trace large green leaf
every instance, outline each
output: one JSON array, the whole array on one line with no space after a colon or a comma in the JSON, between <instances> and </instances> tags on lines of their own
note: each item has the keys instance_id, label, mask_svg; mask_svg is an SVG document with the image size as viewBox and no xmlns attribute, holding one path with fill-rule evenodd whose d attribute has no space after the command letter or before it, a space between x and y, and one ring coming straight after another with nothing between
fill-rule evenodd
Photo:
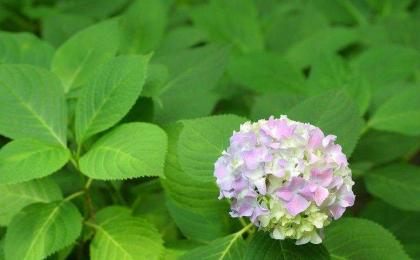
<instances>
[{"instance_id":1,"label":"large green leaf","mask_svg":"<svg viewBox=\"0 0 420 260\"><path fill-rule=\"evenodd\" d=\"M41 17L41 24L42 29L41 33L43 38L44 39L49 42L53 45L57 47L64 43L67 40L74 34L83 29L93 24L94 20L90 17L78 14L61 13L54 10L48 15ZM62 26L64 24L67 26Z\"/></svg>"},{"instance_id":2,"label":"large green leaf","mask_svg":"<svg viewBox=\"0 0 420 260\"><path fill-rule=\"evenodd\" d=\"M70 157L70 153L66 148L56 145L45 144L36 140L28 139L19 139L10 142L1 148L0 153L0 184L12 184L27 181L34 179L43 177L52 174L66 164Z\"/></svg>"},{"instance_id":3,"label":"large green leaf","mask_svg":"<svg viewBox=\"0 0 420 260\"><path fill-rule=\"evenodd\" d=\"M420 137L407 136L399 134L373 130L368 132L362 136L357 145L353 154L352 159L356 162L368 162L376 164L380 164L392 161L404 156L412 154L420 147Z\"/></svg>"},{"instance_id":4,"label":"large green leaf","mask_svg":"<svg viewBox=\"0 0 420 260\"><path fill-rule=\"evenodd\" d=\"M313 2L304 4L297 1L285 2L277 3L277 5L270 9L265 8L265 10L271 12L266 21L265 35L268 49L284 53L292 46L298 42L311 36L324 29L328 28L328 21L322 13L313 6Z\"/></svg>"},{"instance_id":5,"label":"large green leaf","mask_svg":"<svg viewBox=\"0 0 420 260\"><path fill-rule=\"evenodd\" d=\"M368 124L370 127L381 130L400 133L408 135L420 135L420 86L415 88L411 88L396 95L380 106L374 113Z\"/></svg>"},{"instance_id":6,"label":"large green leaf","mask_svg":"<svg viewBox=\"0 0 420 260\"><path fill-rule=\"evenodd\" d=\"M17 213L23 208L28 205L33 203L42 202L46 203L62 199L61 191L57 184L52 180L48 178L43 178L45 179L34 180L27 182L18 184L10 185L0 185L0 192L2 195L0 198L0 226L7 226L12 218Z\"/></svg>"},{"instance_id":7,"label":"large green leaf","mask_svg":"<svg viewBox=\"0 0 420 260\"><path fill-rule=\"evenodd\" d=\"M228 234L230 218L228 214L228 206L226 202L217 200L219 192L213 176L213 165L223 150L227 148L230 135L246 119L235 116L229 115L227 116L218 116L184 121L167 129L169 136L169 142L168 153L165 166L165 177L164 186L168 197L167 202L169 211L180 229L186 236L195 240L206 241L211 241L217 238Z\"/></svg>"},{"instance_id":8,"label":"large green leaf","mask_svg":"<svg viewBox=\"0 0 420 260\"><path fill-rule=\"evenodd\" d=\"M72 0L70 1L58 1L56 4L55 9L61 12L66 13L76 13L82 15L88 16L97 19L102 19L108 16L113 14L123 8L128 1L129 0L108 0L103 2L99 5L97 1L93 0Z\"/></svg>"},{"instance_id":9,"label":"large green leaf","mask_svg":"<svg viewBox=\"0 0 420 260\"><path fill-rule=\"evenodd\" d=\"M305 100L305 96L296 94L277 92L279 93L271 93L262 95L255 98L254 104L251 111L251 120L258 121L259 119L268 118L272 115L278 117L283 114L287 114L289 110L304 100Z\"/></svg>"},{"instance_id":10,"label":"large green leaf","mask_svg":"<svg viewBox=\"0 0 420 260\"><path fill-rule=\"evenodd\" d=\"M122 30L122 40L121 51L124 53L147 53L155 50L163 36L166 25L167 6L160 0L137 0L133 4L121 18L120 23Z\"/></svg>"},{"instance_id":11,"label":"large green leaf","mask_svg":"<svg viewBox=\"0 0 420 260\"><path fill-rule=\"evenodd\" d=\"M342 91L330 92L319 96L311 97L296 106L289 111L288 115L290 119L304 122L308 122L322 129L327 134L333 134L337 136L337 143L343 146L343 150L347 156L350 156L356 144L361 132L363 124L363 121L359 115L358 109L349 97Z\"/></svg>"},{"instance_id":12,"label":"large green leaf","mask_svg":"<svg viewBox=\"0 0 420 260\"><path fill-rule=\"evenodd\" d=\"M98 66L104 63L116 54L120 43L120 32L118 26L118 22L115 20L110 20L89 27L77 33L63 44L55 53L52 64L52 71L56 73L62 80L64 89L66 93L71 89L77 88L87 83L94 74Z\"/></svg>"},{"instance_id":13,"label":"large green leaf","mask_svg":"<svg viewBox=\"0 0 420 260\"><path fill-rule=\"evenodd\" d=\"M107 134L97 141L89 151L80 160L80 167L82 172L91 178L108 180L115 179L123 179L147 176L163 176L164 159L166 154L167 140L165 132L155 125L144 123L129 123L120 126Z\"/></svg>"},{"instance_id":14,"label":"large green leaf","mask_svg":"<svg viewBox=\"0 0 420 260\"><path fill-rule=\"evenodd\" d=\"M393 233L401 242L404 248L410 255L413 259L420 259L420 249L418 245L420 244L420 227L417 222L420 218L420 212L412 212L399 210L379 200L374 200L366 205L361 212L361 216L372 220L382 225Z\"/></svg>"},{"instance_id":15,"label":"large green leaf","mask_svg":"<svg viewBox=\"0 0 420 260\"><path fill-rule=\"evenodd\" d=\"M369 107L370 97L370 89L367 80L362 76L350 70L344 60L337 55L327 55L320 56L320 59L314 61L307 82L306 94L315 95L327 92L328 91L341 89L353 98L359 109L360 114L363 115Z\"/></svg>"},{"instance_id":16,"label":"large green leaf","mask_svg":"<svg viewBox=\"0 0 420 260\"><path fill-rule=\"evenodd\" d=\"M305 68L311 65L323 56L333 54L346 47L358 41L358 34L353 30L348 28L342 27L334 27L322 30L311 36L300 41L295 44L287 51L286 56L290 62L292 62L296 67L301 68Z\"/></svg>"},{"instance_id":17,"label":"large green leaf","mask_svg":"<svg viewBox=\"0 0 420 260\"><path fill-rule=\"evenodd\" d=\"M380 93L385 85L406 79L414 74L417 69L418 71L420 64L420 53L416 50L399 46L392 46L385 45L371 49L363 53L354 60L352 64L353 68L369 80L371 89L374 94Z\"/></svg>"},{"instance_id":18,"label":"large green leaf","mask_svg":"<svg viewBox=\"0 0 420 260\"><path fill-rule=\"evenodd\" d=\"M106 208L98 213L98 224L88 224L96 230L95 236L90 246L90 255L92 260L98 260L107 259L111 260L130 259L160 259L160 256L163 252L163 242L157 230L149 223L142 218L127 216L123 210L112 210L113 214Z\"/></svg>"},{"instance_id":19,"label":"large green leaf","mask_svg":"<svg viewBox=\"0 0 420 260\"><path fill-rule=\"evenodd\" d=\"M58 78L49 71L28 65L0 65L0 134L12 138L35 138L50 143L60 144L65 147L66 145L67 115L63 89Z\"/></svg>"},{"instance_id":20,"label":"large green leaf","mask_svg":"<svg viewBox=\"0 0 420 260\"><path fill-rule=\"evenodd\" d=\"M208 45L208 46L175 52L155 59L155 61L168 67L169 75L169 79L161 88L159 92L155 95L157 99L156 106L156 120L163 122L174 121L180 119L193 118L210 114L217 100L217 96L211 91L224 72L229 54L229 48L225 46Z\"/></svg>"},{"instance_id":21,"label":"large green leaf","mask_svg":"<svg viewBox=\"0 0 420 260\"><path fill-rule=\"evenodd\" d=\"M279 91L303 92L304 88L304 78L302 73L291 65L282 55L274 53L263 52L261 53L254 53L236 57L233 58L231 63L229 64L228 71L234 82L255 91L259 93L263 93Z\"/></svg>"},{"instance_id":22,"label":"large green leaf","mask_svg":"<svg viewBox=\"0 0 420 260\"><path fill-rule=\"evenodd\" d=\"M97 133L105 130L111 127L126 115L135 103L143 88L147 72L148 57L144 56L121 56L112 59L101 67L83 90L77 104L75 125L77 142L80 144L88 138Z\"/></svg>"},{"instance_id":23,"label":"large green leaf","mask_svg":"<svg viewBox=\"0 0 420 260\"><path fill-rule=\"evenodd\" d=\"M244 258L244 253L246 246L246 244L242 237L245 230L240 231L225 237L217 239L213 241L207 245L198 247L188 252L179 258L185 260L194 260L198 259L209 260L235 260Z\"/></svg>"},{"instance_id":24,"label":"large green leaf","mask_svg":"<svg viewBox=\"0 0 420 260\"><path fill-rule=\"evenodd\" d=\"M344 218L332 224L326 228L325 235L324 244L329 252L332 260L357 259L381 260L384 259L410 259L403 249L401 245L390 232L381 226L369 220L353 218Z\"/></svg>"},{"instance_id":25,"label":"large green leaf","mask_svg":"<svg viewBox=\"0 0 420 260\"><path fill-rule=\"evenodd\" d=\"M82 218L77 208L71 202L65 201L58 201L46 204L42 203L32 204L26 207L14 217L7 230L5 244L5 251L6 259L17 260L42 259L68 246L76 240L80 234L82 226Z\"/></svg>"},{"instance_id":26,"label":"large green leaf","mask_svg":"<svg viewBox=\"0 0 420 260\"><path fill-rule=\"evenodd\" d=\"M29 64L46 68L49 68L53 56L54 50L49 44L40 40L31 34L27 33L18 33L0 32L0 64Z\"/></svg>"},{"instance_id":27,"label":"large green leaf","mask_svg":"<svg viewBox=\"0 0 420 260\"><path fill-rule=\"evenodd\" d=\"M317 245L309 244L296 246L291 240L281 241L283 240L276 240L272 238L267 233L261 232L256 233L249 243L244 255L244 259L248 260L259 259L265 259L269 260L273 259L284 260L292 260L296 259L307 260L329 259L329 255L325 248L321 245Z\"/></svg>"},{"instance_id":28,"label":"large green leaf","mask_svg":"<svg viewBox=\"0 0 420 260\"><path fill-rule=\"evenodd\" d=\"M249 52L261 50L263 49L263 41L262 34L259 27L257 16L257 11L252 0L233 0L229 1L219 0L213 0L208 4L199 6L192 10L192 18L195 25L207 33L214 42L226 44L232 44L237 49L243 52Z\"/></svg>"},{"instance_id":29,"label":"large green leaf","mask_svg":"<svg viewBox=\"0 0 420 260\"><path fill-rule=\"evenodd\" d=\"M420 202L419 198L420 190L420 167L404 164L395 164L378 169L368 174L365 179L365 183L368 190L371 194L398 208L405 210L409 210L420 211Z\"/></svg>"}]
</instances>

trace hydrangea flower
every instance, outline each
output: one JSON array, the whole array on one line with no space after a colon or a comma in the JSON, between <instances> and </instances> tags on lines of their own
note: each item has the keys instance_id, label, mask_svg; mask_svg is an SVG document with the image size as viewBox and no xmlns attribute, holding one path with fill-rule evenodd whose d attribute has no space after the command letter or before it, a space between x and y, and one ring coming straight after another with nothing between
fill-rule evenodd
<instances>
[{"instance_id":1,"label":"hydrangea flower","mask_svg":"<svg viewBox=\"0 0 420 260\"><path fill-rule=\"evenodd\" d=\"M354 204L355 196L352 191L353 182L347 160L340 145L335 144L336 136L332 135L325 136L321 129L310 124L298 122L289 119L285 116L281 116L279 120L272 117L267 120L260 120L255 123L247 122L241 125L239 132L234 132L230 140L230 145L222 154L215 164L215 175L220 191L219 199L225 198L232 199L230 216L235 217L247 217L260 229L270 232L272 239L297 239L296 244L312 243L317 244L322 242L322 229L332 221L341 217L346 209Z\"/></svg>"}]
</instances>

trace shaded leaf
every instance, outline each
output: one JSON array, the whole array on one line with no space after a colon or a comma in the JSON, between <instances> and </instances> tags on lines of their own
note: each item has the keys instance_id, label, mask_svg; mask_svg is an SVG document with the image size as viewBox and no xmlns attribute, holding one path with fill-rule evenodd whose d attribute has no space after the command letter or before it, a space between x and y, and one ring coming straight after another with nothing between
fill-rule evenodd
<instances>
[{"instance_id":1,"label":"shaded leaf","mask_svg":"<svg viewBox=\"0 0 420 260\"><path fill-rule=\"evenodd\" d=\"M303 92L304 88L304 78L300 71L295 68L281 55L273 53L264 52L262 53L256 53L235 57L234 57L229 65L228 70L233 82L241 85L259 93L263 93L279 91Z\"/></svg>"},{"instance_id":2,"label":"shaded leaf","mask_svg":"<svg viewBox=\"0 0 420 260\"><path fill-rule=\"evenodd\" d=\"M61 79L66 93L73 89L78 88L87 83L94 74L98 66L104 63L114 56L118 50L120 42L120 33L117 21L115 20L109 20L91 26L79 32L66 41L55 53L52 64L52 71L58 75Z\"/></svg>"},{"instance_id":3,"label":"shaded leaf","mask_svg":"<svg viewBox=\"0 0 420 260\"><path fill-rule=\"evenodd\" d=\"M167 7L161 0L137 0L133 4L121 18L120 23L122 30L122 40L121 51L124 53L147 53L155 50L162 39L166 25Z\"/></svg>"},{"instance_id":4,"label":"shaded leaf","mask_svg":"<svg viewBox=\"0 0 420 260\"><path fill-rule=\"evenodd\" d=\"M325 235L324 244L328 250L332 259L369 259L373 260L392 259L410 259L403 249L401 245L389 231L374 222L368 220L352 218L345 218L331 224L330 226L326 228Z\"/></svg>"},{"instance_id":5,"label":"shaded leaf","mask_svg":"<svg viewBox=\"0 0 420 260\"><path fill-rule=\"evenodd\" d=\"M161 57L156 58L156 62L167 66L169 74L168 80L161 88L159 93L156 97L155 112L156 110L156 120L162 122L169 122L181 119L185 119L209 115L211 112L217 100L217 95L211 91L224 72L229 54L229 48L225 46L208 45L204 47L175 52Z\"/></svg>"},{"instance_id":6,"label":"shaded leaf","mask_svg":"<svg viewBox=\"0 0 420 260\"><path fill-rule=\"evenodd\" d=\"M270 237L267 233L261 231L256 233L249 243L246 250L243 258L248 260L255 259L265 259L269 260L274 259L284 260L303 259L330 259L327 250L321 245L306 244L297 246L290 240L276 240Z\"/></svg>"},{"instance_id":7,"label":"shaded leaf","mask_svg":"<svg viewBox=\"0 0 420 260\"><path fill-rule=\"evenodd\" d=\"M418 194L420 194L420 169L419 167L406 164L394 164L392 165L377 169L366 175L365 182L368 191L373 195L398 208L405 210L409 210L420 211L420 201L418 198Z\"/></svg>"},{"instance_id":8,"label":"shaded leaf","mask_svg":"<svg viewBox=\"0 0 420 260\"><path fill-rule=\"evenodd\" d=\"M406 136L398 134L372 130L363 135L359 141L355 149L352 159L358 162L371 162L375 164L380 164L392 161L404 156L410 154L414 153L420 146L420 137L416 137Z\"/></svg>"},{"instance_id":9,"label":"shaded leaf","mask_svg":"<svg viewBox=\"0 0 420 260\"><path fill-rule=\"evenodd\" d=\"M195 25L207 33L210 39L217 43L228 44L232 44L237 49L244 53L261 50L263 49L263 41L262 34L259 27L257 16L257 11L252 0L234 0L230 1L218 0L211 0L209 4L198 6L192 10L192 18Z\"/></svg>"},{"instance_id":10,"label":"shaded leaf","mask_svg":"<svg viewBox=\"0 0 420 260\"><path fill-rule=\"evenodd\" d=\"M361 213L361 217L367 218L380 224L392 232L401 242L404 248L414 260L420 257L420 249L418 246L420 243L420 227L417 222L420 218L420 212L412 212L399 210L379 200L374 200L368 203L363 209Z\"/></svg>"},{"instance_id":11,"label":"shaded leaf","mask_svg":"<svg viewBox=\"0 0 420 260\"><path fill-rule=\"evenodd\" d=\"M415 88L411 88L396 95L380 106L378 108L374 113L368 123L370 127L380 130L395 132L408 135L420 135L420 87Z\"/></svg>"}]
</instances>

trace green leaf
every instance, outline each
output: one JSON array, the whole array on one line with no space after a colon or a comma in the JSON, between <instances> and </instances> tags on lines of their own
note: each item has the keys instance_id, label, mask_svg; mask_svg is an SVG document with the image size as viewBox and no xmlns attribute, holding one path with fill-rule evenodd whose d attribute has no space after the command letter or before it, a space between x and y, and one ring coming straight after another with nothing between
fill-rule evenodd
<instances>
[{"instance_id":1,"label":"green leaf","mask_svg":"<svg viewBox=\"0 0 420 260\"><path fill-rule=\"evenodd\" d=\"M66 138L67 122L66 105L62 88L59 80L55 75L48 71L28 65L0 65L0 134L12 138L32 138L41 140L50 143L59 144L66 148Z\"/></svg>"},{"instance_id":2,"label":"green leaf","mask_svg":"<svg viewBox=\"0 0 420 260\"><path fill-rule=\"evenodd\" d=\"M162 122L168 122L180 119L197 118L195 117L205 116L210 114L217 100L217 96L212 91L214 87L224 72L229 54L229 48L225 46L209 45L208 46L180 51L156 58L155 62L165 65L168 69L169 74L169 78L162 88L156 98L157 100L155 108L156 112L156 120Z\"/></svg>"},{"instance_id":3,"label":"green leaf","mask_svg":"<svg viewBox=\"0 0 420 260\"><path fill-rule=\"evenodd\" d=\"M0 32L0 64L29 64L40 67L49 68L50 66L54 51L52 47L31 34L27 33L18 33Z\"/></svg>"},{"instance_id":4,"label":"green leaf","mask_svg":"<svg viewBox=\"0 0 420 260\"><path fill-rule=\"evenodd\" d=\"M201 245L201 244L191 240L179 239L181 240L172 241L174 242L165 243L165 251L163 255L162 259L167 260L177 260L183 255L187 252Z\"/></svg>"},{"instance_id":5,"label":"green leaf","mask_svg":"<svg viewBox=\"0 0 420 260\"><path fill-rule=\"evenodd\" d=\"M66 93L75 88L81 87L82 85L87 83L94 74L98 66L104 63L114 56L118 50L120 42L120 32L118 26L118 22L115 20L109 20L91 26L77 33L64 43L55 53L52 64L52 71L58 75L62 80L64 89Z\"/></svg>"},{"instance_id":6,"label":"green leaf","mask_svg":"<svg viewBox=\"0 0 420 260\"><path fill-rule=\"evenodd\" d=\"M42 29L41 33L43 38L54 46L58 47L71 37L75 33L89 26L95 22L92 18L78 14L71 14L65 13L53 12L46 16L41 18L41 25ZM64 24L67 26L62 26Z\"/></svg>"},{"instance_id":7,"label":"green leaf","mask_svg":"<svg viewBox=\"0 0 420 260\"><path fill-rule=\"evenodd\" d=\"M0 260L5 260L4 249L4 239L1 239L0 242Z\"/></svg>"},{"instance_id":8,"label":"green leaf","mask_svg":"<svg viewBox=\"0 0 420 260\"><path fill-rule=\"evenodd\" d=\"M188 252L179 258L182 260L193 260L197 259L210 260L232 260L243 259L246 246L246 244L241 235L247 230L244 229L240 231L228 236L221 238L217 239L213 241L207 245L198 247Z\"/></svg>"},{"instance_id":9,"label":"green leaf","mask_svg":"<svg viewBox=\"0 0 420 260\"><path fill-rule=\"evenodd\" d=\"M263 41L262 34L259 27L257 15L257 11L252 0L233 0L229 1L219 0L213 0L208 4L198 6L191 11L192 18L195 25L207 33L210 39L217 43L228 44L233 44L236 49L245 53L255 51L263 50Z\"/></svg>"},{"instance_id":10,"label":"green leaf","mask_svg":"<svg viewBox=\"0 0 420 260\"><path fill-rule=\"evenodd\" d=\"M411 88L398 94L391 98L379 107L374 113L368 124L371 127L380 130L395 132L408 135L420 135L420 86L415 88Z\"/></svg>"},{"instance_id":11,"label":"green leaf","mask_svg":"<svg viewBox=\"0 0 420 260\"><path fill-rule=\"evenodd\" d=\"M282 114L286 114L292 108L298 104L303 100L305 100L305 96L295 94L285 93L279 92L281 93L275 93L267 94L256 97L254 104L251 111L251 119L256 121L264 118L268 118L272 115L278 117Z\"/></svg>"},{"instance_id":12,"label":"green leaf","mask_svg":"<svg viewBox=\"0 0 420 260\"><path fill-rule=\"evenodd\" d=\"M233 130L238 130L241 123L245 122L247 119L236 116L230 115L222 116L216 116L191 120L181 121L184 127L179 136L177 153L180 167L195 180L198 179L202 182L216 183L213 173L214 169L214 164L218 158L227 147L229 143L229 139L233 132Z\"/></svg>"},{"instance_id":13,"label":"green leaf","mask_svg":"<svg viewBox=\"0 0 420 260\"><path fill-rule=\"evenodd\" d=\"M158 232L153 226L143 219L141 218L120 215L118 218L107 213L108 219L100 212L98 213L101 223L96 224L88 223L89 226L93 227L96 231L95 236L90 246L90 255L92 260L113 259L117 260L124 259L158 259L163 252L163 242Z\"/></svg>"},{"instance_id":14,"label":"green leaf","mask_svg":"<svg viewBox=\"0 0 420 260\"><path fill-rule=\"evenodd\" d=\"M352 218L345 218L330 224L332 225L326 228L325 235L324 244L328 250L332 259L369 259L373 260L392 259L410 259L403 249L401 245L390 232L381 226L371 221L362 219Z\"/></svg>"},{"instance_id":15,"label":"green leaf","mask_svg":"<svg viewBox=\"0 0 420 260\"><path fill-rule=\"evenodd\" d=\"M94 0L73 0L69 1L58 1L55 7L55 9L61 12L66 13L76 13L82 15L88 16L97 19L102 19L108 16L113 14L123 8L128 1L129 0L109 0L105 1L100 4Z\"/></svg>"},{"instance_id":16,"label":"green leaf","mask_svg":"<svg viewBox=\"0 0 420 260\"><path fill-rule=\"evenodd\" d=\"M148 57L144 56L121 56L112 59L108 62L99 68L96 74L84 88L77 104L75 125L76 131L76 139L79 145L88 138L95 134L105 130L111 127L124 117L135 103L143 88L147 72Z\"/></svg>"},{"instance_id":17,"label":"green leaf","mask_svg":"<svg viewBox=\"0 0 420 260\"><path fill-rule=\"evenodd\" d=\"M57 184L53 180L49 178L42 178L44 179L34 180L28 182L11 185L0 185L0 192L2 195L0 198L0 226L7 226L11 220L13 216L17 214L21 209L30 204L40 202L48 203L53 201L62 199L61 191Z\"/></svg>"},{"instance_id":18,"label":"green leaf","mask_svg":"<svg viewBox=\"0 0 420 260\"><path fill-rule=\"evenodd\" d=\"M337 143L341 145L345 154L349 157L351 154L356 144L361 132L363 124L363 121L359 115L358 109L347 95L341 91L336 92L330 92L320 96L310 97L290 110L288 115L290 119L303 122L308 122L322 129L325 134L333 134L337 136Z\"/></svg>"},{"instance_id":19,"label":"green leaf","mask_svg":"<svg viewBox=\"0 0 420 260\"><path fill-rule=\"evenodd\" d=\"M28 181L34 179L43 177L51 174L58 170L66 164L70 157L70 153L67 149L57 145L52 145L43 143L36 140L28 139L19 139L10 142L1 148L0 153L0 184L11 184Z\"/></svg>"},{"instance_id":20,"label":"green leaf","mask_svg":"<svg viewBox=\"0 0 420 260\"><path fill-rule=\"evenodd\" d=\"M300 71L295 68L281 55L275 53L263 52L261 53L253 53L233 58L233 59L228 68L228 72L232 78L233 82L260 93L280 91L302 92L304 89L304 78Z\"/></svg>"},{"instance_id":21,"label":"green leaf","mask_svg":"<svg viewBox=\"0 0 420 260\"><path fill-rule=\"evenodd\" d=\"M81 232L82 224L82 217L77 209L71 202L65 201L58 201L46 204L42 203L33 204L26 207L14 217L8 228L5 241L5 251L6 259L17 260L42 259L66 247L75 242Z\"/></svg>"},{"instance_id":22,"label":"green leaf","mask_svg":"<svg viewBox=\"0 0 420 260\"><path fill-rule=\"evenodd\" d=\"M133 178L147 176L163 176L164 159L167 145L167 138L165 132L157 126L146 123L129 123L120 126L102 137L93 146L80 160L80 168L83 173L92 178L97 179L109 180Z\"/></svg>"},{"instance_id":23,"label":"green leaf","mask_svg":"<svg viewBox=\"0 0 420 260\"><path fill-rule=\"evenodd\" d=\"M238 129L245 119L236 116L229 115L225 116L217 116L192 120L187 120L166 129L169 135L169 145L165 168L165 177L164 186L167 196L167 203L169 211L180 229L189 238L201 241L211 241L217 238L228 234L229 230L230 217L228 213L228 203L218 200L219 191L215 183L215 179L213 175L213 167L214 163L228 145L229 139L234 129Z\"/></svg>"},{"instance_id":24,"label":"green leaf","mask_svg":"<svg viewBox=\"0 0 420 260\"><path fill-rule=\"evenodd\" d=\"M365 183L368 190L371 194L400 209L407 210L420 211L420 200L417 198L420 193L420 169L419 167L406 164L394 164L389 166L377 169L366 176Z\"/></svg>"},{"instance_id":25,"label":"green leaf","mask_svg":"<svg viewBox=\"0 0 420 260\"><path fill-rule=\"evenodd\" d=\"M329 55L333 54L357 41L359 38L357 34L354 30L348 28L342 27L335 27L322 30L315 34L310 37L304 39L295 44L287 51L286 55L287 59L300 69L305 68L311 65L324 55Z\"/></svg>"},{"instance_id":26,"label":"green leaf","mask_svg":"<svg viewBox=\"0 0 420 260\"><path fill-rule=\"evenodd\" d=\"M122 30L122 42L121 51L124 53L147 53L155 50L162 39L164 31L166 26L167 6L165 6L161 0L137 0L133 4L121 18L120 23Z\"/></svg>"},{"instance_id":27,"label":"green leaf","mask_svg":"<svg viewBox=\"0 0 420 260\"><path fill-rule=\"evenodd\" d=\"M105 225L108 224L113 221L121 219L131 218L131 211L129 208L121 206L115 205L113 206L109 206L100 210L96 215L95 218L96 222L101 225Z\"/></svg>"},{"instance_id":28,"label":"green leaf","mask_svg":"<svg viewBox=\"0 0 420 260\"><path fill-rule=\"evenodd\" d=\"M265 34L268 49L284 53L292 46L298 42L315 34L321 30L328 28L328 21L322 13L313 6L314 2L304 4L296 1L291 2L281 2L267 10L267 7L263 8L267 11L271 11L270 15L267 17Z\"/></svg>"},{"instance_id":29,"label":"green leaf","mask_svg":"<svg viewBox=\"0 0 420 260\"><path fill-rule=\"evenodd\" d=\"M353 69L357 71L368 79L371 89L374 94L379 93L382 91L384 85L388 85L394 82L404 80L413 75L416 70L419 71L420 61L420 53L416 50L395 45L385 45L373 48L372 48L358 56L352 63Z\"/></svg>"},{"instance_id":30,"label":"green leaf","mask_svg":"<svg viewBox=\"0 0 420 260\"><path fill-rule=\"evenodd\" d=\"M356 146L352 159L356 162L370 162L376 164L380 164L392 161L406 155L414 154L420 147L420 137L407 136L398 134L372 130L363 135Z\"/></svg>"},{"instance_id":31,"label":"green leaf","mask_svg":"<svg viewBox=\"0 0 420 260\"><path fill-rule=\"evenodd\" d=\"M360 116L365 113L369 106L371 96L369 86L365 78L350 70L346 65L343 59L336 55L326 55L314 61L307 82L306 94L315 95L327 92L328 91L341 89L354 99L354 101L358 106Z\"/></svg>"},{"instance_id":32,"label":"green leaf","mask_svg":"<svg viewBox=\"0 0 420 260\"><path fill-rule=\"evenodd\" d=\"M205 33L201 30L195 27L191 26L181 26L174 28L165 35L157 51L157 56L166 55L174 52L188 49L198 45L203 42L206 42L206 37Z\"/></svg>"},{"instance_id":33,"label":"green leaf","mask_svg":"<svg viewBox=\"0 0 420 260\"><path fill-rule=\"evenodd\" d=\"M417 222L420 218L420 212L412 212L399 210L379 200L374 200L368 203L363 209L361 213L362 217L372 220L380 224L392 232L401 242L404 248L414 260L420 258L420 249L418 246L420 243L420 227Z\"/></svg>"},{"instance_id":34,"label":"green leaf","mask_svg":"<svg viewBox=\"0 0 420 260\"><path fill-rule=\"evenodd\" d=\"M256 233L249 243L246 250L244 254L245 257L243 259L249 260L256 259L268 259L290 260L299 259L303 260L322 259L329 259L329 255L326 249L321 245L306 244L297 246L290 240L282 241L284 240L276 240L272 238L267 233L261 232Z\"/></svg>"}]
</instances>

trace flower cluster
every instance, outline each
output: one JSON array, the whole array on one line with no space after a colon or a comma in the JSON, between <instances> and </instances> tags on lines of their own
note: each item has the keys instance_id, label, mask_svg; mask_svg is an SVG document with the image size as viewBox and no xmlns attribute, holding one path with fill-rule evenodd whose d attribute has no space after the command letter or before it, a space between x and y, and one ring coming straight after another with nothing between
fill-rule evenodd
<instances>
[{"instance_id":1,"label":"flower cluster","mask_svg":"<svg viewBox=\"0 0 420 260\"><path fill-rule=\"evenodd\" d=\"M274 239L283 239L288 238L297 239L296 244L304 244L309 242L317 244L322 241L322 229L330 223L332 219L337 219L341 217L346 208L353 205L355 197L352 191L353 182L347 160L339 144L335 144L336 136L332 135L325 136L322 130L310 124L293 121L282 115L279 120L272 117L267 120L260 120L255 123L247 122L240 126L240 132L234 132L230 140L230 145L215 164L215 174L220 191L220 198L227 198L232 200L230 213L232 217L248 217L257 226L261 229L269 232Z\"/></svg>"}]
</instances>

